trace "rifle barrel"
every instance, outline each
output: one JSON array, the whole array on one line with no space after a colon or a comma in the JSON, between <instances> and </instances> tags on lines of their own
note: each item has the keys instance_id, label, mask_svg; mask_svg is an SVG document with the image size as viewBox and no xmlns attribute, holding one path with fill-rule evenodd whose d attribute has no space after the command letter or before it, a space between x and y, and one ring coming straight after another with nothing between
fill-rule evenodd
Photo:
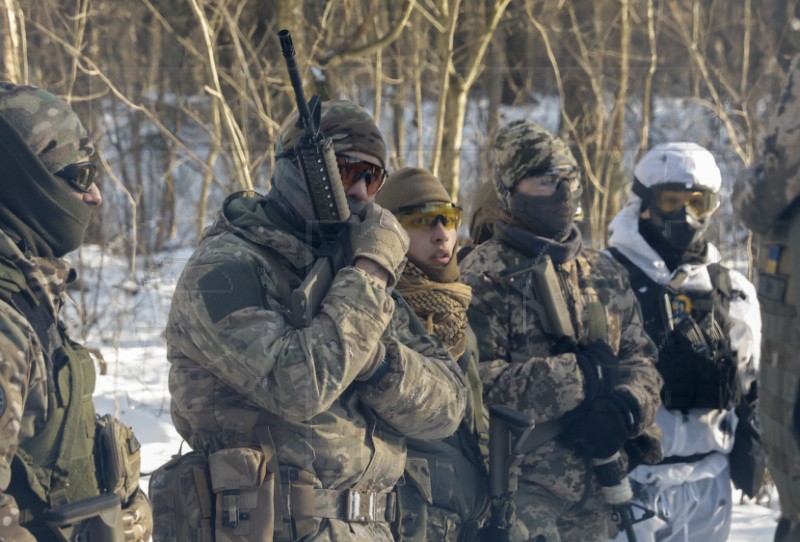
<instances>
[{"instance_id":1,"label":"rifle barrel","mask_svg":"<svg viewBox=\"0 0 800 542\"><path fill-rule=\"evenodd\" d=\"M289 29L282 29L278 33L282 54L285 59L291 84L294 90L300 119L307 135L315 135L316 129L312 126L311 113L304 95L302 79L295 59L296 55Z\"/></svg>"}]
</instances>

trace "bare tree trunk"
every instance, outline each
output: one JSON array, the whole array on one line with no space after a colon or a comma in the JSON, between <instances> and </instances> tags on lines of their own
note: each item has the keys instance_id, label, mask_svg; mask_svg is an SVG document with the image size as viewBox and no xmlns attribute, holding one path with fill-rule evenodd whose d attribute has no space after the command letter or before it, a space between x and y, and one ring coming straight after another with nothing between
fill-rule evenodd
<instances>
[{"instance_id":1,"label":"bare tree trunk","mask_svg":"<svg viewBox=\"0 0 800 542\"><path fill-rule=\"evenodd\" d=\"M19 83L27 83L28 76L27 71L27 61L26 38L24 16L17 0L3 0L2 33L2 44L3 50L1 71L5 79Z\"/></svg>"},{"instance_id":2,"label":"bare tree trunk","mask_svg":"<svg viewBox=\"0 0 800 542\"><path fill-rule=\"evenodd\" d=\"M642 97L642 116L640 141L638 154L641 155L650 145L649 137L650 135L650 127L652 120L652 104L653 96L652 89L654 77L657 69L658 58L657 43L655 24L656 15L653 0L647 0L646 14L647 20L647 38L650 51L649 62L644 81Z\"/></svg>"},{"instance_id":3,"label":"bare tree trunk","mask_svg":"<svg viewBox=\"0 0 800 542\"><path fill-rule=\"evenodd\" d=\"M479 27L464 55L459 55L457 65L453 71L449 71L449 81L444 91L444 112L439 114L444 124L437 124L442 134L437 139L440 159L435 162L435 172L454 200L458 199L459 183L459 161L463 137L464 120L466 115L468 94L481 71L486 52L501 18L511 0L500 0L489 4L491 8L485 19L485 24ZM454 66L453 57L447 63L450 68ZM453 13L452 23L458 17L458 13ZM453 8L458 9L458 1ZM449 48L452 50L452 40Z\"/></svg>"}]
</instances>

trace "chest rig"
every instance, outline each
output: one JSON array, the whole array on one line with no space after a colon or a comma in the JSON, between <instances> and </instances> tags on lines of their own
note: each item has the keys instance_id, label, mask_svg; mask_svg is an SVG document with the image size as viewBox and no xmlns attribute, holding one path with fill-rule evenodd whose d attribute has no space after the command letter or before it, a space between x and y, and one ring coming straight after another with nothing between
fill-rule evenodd
<instances>
[{"instance_id":1,"label":"chest rig","mask_svg":"<svg viewBox=\"0 0 800 542\"><path fill-rule=\"evenodd\" d=\"M654 281L620 252L613 248L609 250L629 272L631 286L640 304L645 330L656 344L658 351L657 367L664 380L661 396L664 407L685 411L692 408L717 409L729 409L738 404L740 393L738 382L736 355L730 344L730 301L738 292L732 289L728 269L715 262L707 267L712 286L709 292L694 292L678 291L679 285L663 285Z\"/></svg>"},{"instance_id":2,"label":"chest rig","mask_svg":"<svg viewBox=\"0 0 800 542\"><path fill-rule=\"evenodd\" d=\"M45 510L94 496L99 494L94 452L95 412L92 399L95 383L95 374L92 359L85 349L68 338L62 325L58 323L43 302L30 288L23 273L11 263L0 260L0 299L11 306L28 320L36 335L46 362L48 407L45 422L28 441L20 443L12 464L12 475L8 492L14 496L20 509L20 522L35 534L39 532L41 514ZM23 409L23 424L27 412Z\"/></svg>"}]
</instances>

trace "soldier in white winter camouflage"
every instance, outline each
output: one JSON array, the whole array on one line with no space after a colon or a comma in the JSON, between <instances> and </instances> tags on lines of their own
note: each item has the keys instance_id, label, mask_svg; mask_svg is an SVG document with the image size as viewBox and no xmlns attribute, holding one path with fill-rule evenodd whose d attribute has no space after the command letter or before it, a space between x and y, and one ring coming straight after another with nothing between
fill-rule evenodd
<instances>
[{"instance_id":1,"label":"soldier in white winter camouflage","mask_svg":"<svg viewBox=\"0 0 800 542\"><path fill-rule=\"evenodd\" d=\"M632 193L627 206L616 215L609 226L610 253L629 271L629 279L641 305L645 329L659 347L657 366L663 378L662 402L655 419L662 431L663 461L657 465L642 465L630 473L637 502L656 512L656 517L634 526L638 542L726 541L730 533L733 506L731 481L752 497L759 491L764 472L764 454L750 445L758 430L754 418L757 389L752 386L759 363L761 326L755 288L743 275L721 263L721 254L706 233L720 204L721 173L711 152L693 142L671 142L656 145L642 156L634 168Z\"/></svg>"},{"instance_id":2,"label":"soldier in white winter camouflage","mask_svg":"<svg viewBox=\"0 0 800 542\"><path fill-rule=\"evenodd\" d=\"M510 123L498 132L495 144L496 168L494 172L502 207L494 238L476 247L461 263L462 279L474 289L469 318L478 338L485 404L504 404L533 418L538 425L551 421L562 426L557 435L525 455L518 469L518 490L513 497L517 515L510 532L512 541L541 541L607 542L611 508L600 496L598 483L592 473L591 460L610 457L622 449L626 465L660 459L659 441L642 432L650 426L659 403L660 378L654 366L655 348L643 329L638 305L621 267L606 255L583 247L581 235L573 221L582 187L577 164L566 143L534 122L523 120ZM567 321L559 320L542 302L548 292L538 289L540 269L549 260L555 269L548 291L567 305ZM562 332L571 327L571 337Z\"/></svg>"},{"instance_id":3,"label":"soldier in white winter camouflage","mask_svg":"<svg viewBox=\"0 0 800 542\"><path fill-rule=\"evenodd\" d=\"M391 290L403 266L409 239L392 214L372 202L385 177L386 148L378 127L363 109L347 101L322 102L321 132L331 139L353 218L349 226L353 259L337 272L319 310L307 327L297 327L291 317L291 290L299 285L315 260L319 238L308 192L292 152L303 131L296 126L297 113L282 125L271 191L265 197L250 191L231 195L224 203L213 226L207 229L178 281L166 329L172 418L178 431L194 449L231 461L263 450L268 472L256 469L252 484L259 487L257 503L248 503L248 517L240 516L240 526L249 522L250 534L241 534L229 519L217 522L216 540L261 540L273 535L269 526L257 524L274 517L274 540L391 542L390 522L394 520L394 487L404 470L407 438L438 439L453 434L463 417L466 398L465 381L457 365L438 339L417 328L414 314ZM229 502L221 488L215 497L218 510ZM274 491L266 487L271 471L275 474Z\"/></svg>"},{"instance_id":4,"label":"soldier in white winter camouflage","mask_svg":"<svg viewBox=\"0 0 800 542\"><path fill-rule=\"evenodd\" d=\"M800 541L800 330L797 325L800 306L800 214L798 207L800 194L800 55L792 60L786 85L769 120L760 161L745 173L735 187L733 202L738 216L756 235L758 280L757 286L763 324L762 360L758 377L760 400L760 416L769 469L780 496L781 516L774 540L780 542Z\"/></svg>"}]
</instances>

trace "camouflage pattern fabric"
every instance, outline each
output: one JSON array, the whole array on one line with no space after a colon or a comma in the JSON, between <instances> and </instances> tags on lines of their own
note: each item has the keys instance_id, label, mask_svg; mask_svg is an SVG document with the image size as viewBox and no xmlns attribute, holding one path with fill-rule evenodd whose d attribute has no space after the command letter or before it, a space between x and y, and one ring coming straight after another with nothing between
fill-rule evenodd
<instances>
[{"instance_id":1,"label":"camouflage pattern fabric","mask_svg":"<svg viewBox=\"0 0 800 542\"><path fill-rule=\"evenodd\" d=\"M0 540L19 540L21 529L18 525L19 512L14 496L7 492L11 479L11 464L19 445L32 439L46 423L50 409L48 402L47 367L38 339L30 323L13 307L4 301L0 301L0 384ZM11 239L0 229L0 257L8 261L23 272L25 280L35 295L38 303L45 305L55 322L65 292L69 268L66 261L48 258L28 258L23 255ZM15 287L5 280L0 280L0 288L7 289Z\"/></svg>"},{"instance_id":2,"label":"camouflage pattern fabric","mask_svg":"<svg viewBox=\"0 0 800 542\"><path fill-rule=\"evenodd\" d=\"M761 159L753 168L744 172L734 187L733 206L742 222L756 233L767 233L795 201L800 193L800 155L797 151L797 144L800 139L800 61L799 54L792 60L786 85L778 100L777 106L767 125Z\"/></svg>"},{"instance_id":3,"label":"camouflage pattern fabric","mask_svg":"<svg viewBox=\"0 0 800 542\"><path fill-rule=\"evenodd\" d=\"M337 273L321 308L308 329L291 326L285 301L288 289L299 284L314 257L310 247L297 238L273 226L264 210L270 201L251 193L235 195L226 202L216 222L207 232L180 277L172 303L166 332L170 370L171 413L177 430L194 449L208 452L239 446L260 447L254 427L269 426L281 466L309 473L313 487L338 490L353 488L384 492L392 489L404 470L407 437L435 439L452 435L464 414L466 395L464 379L454 361L436 338L411 332L411 309L399 304L360 269L347 266ZM354 541L359 540L392 541L388 523L359 523L315 518L315 532L302 540ZM361 383L354 380L382 347L389 362L388 372L375 383ZM244 222L236 213L250 214Z\"/></svg>"},{"instance_id":4,"label":"camouflage pattern fabric","mask_svg":"<svg viewBox=\"0 0 800 542\"><path fill-rule=\"evenodd\" d=\"M763 336L761 365L758 376L759 414L769 469L780 496L781 516L775 538L775 542L788 542L800 539L800 421L800 333L797 316L800 305L800 216L797 203L800 192L800 129L800 54L791 63L786 85L769 120L761 160L755 167L744 173L735 186L733 204L740 219L756 233L759 302L761 307Z\"/></svg>"},{"instance_id":5,"label":"camouflage pattern fabric","mask_svg":"<svg viewBox=\"0 0 800 542\"><path fill-rule=\"evenodd\" d=\"M560 418L580 405L584 398L584 378L573 353L554 355L556 339L546 333L534 301L527 292L525 276L515 280L516 284L498 278L501 271L529 260L530 256L494 238L477 247L461 264L462 280L474 289L469 321L478 336L485 404L504 404L529 416L539 423ZM636 298L629 286L623 268L610 258L596 251L583 249L576 258L555 266L579 341L585 341L590 323L588 307L600 305L605 312L607 343L619 358L616 387L628 392L638 403L641 415L635 434L641 433L652 421L660 402L659 393L662 381L654 365L655 347L644 331ZM597 510L583 503L587 495L597 495L598 488L586 458L580 456L572 449L555 440L542 445L524 458L518 468L520 480L545 493L570 504L574 510L583 509L585 521L589 522ZM524 495L519 494L517 508L529 506ZM536 511L524 511L522 517L535 515Z\"/></svg>"},{"instance_id":6,"label":"camouflage pattern fabric","mask_svg":"<svg viewBox=\"0 0 800 542\"><path fill-rule=\"evenodd\" d=\"M77 115L72 110L68 103L44 89L32 86L20 85L0 81L0 114L10 122L24 138L28 146L40 159L51 173L57 172L66 166L83 160L95 151L91 140Z\"/></svg>"},{"instance_id":7,"label":"camouflage pattern fabric","mask_svg":"<svg viewBox=\"0 0 800 542\"><path fill-rule=\"evenodd\" d=\"M510 123L499 130L494 143L496 176L495 181L503 203L507 206L508 200L507 196L517 183L527 177L543 173L555 166L577 166L577 162L567 144L555 135L540 125L532 121L521 119Z\"/></svg>"}]
</instances>

